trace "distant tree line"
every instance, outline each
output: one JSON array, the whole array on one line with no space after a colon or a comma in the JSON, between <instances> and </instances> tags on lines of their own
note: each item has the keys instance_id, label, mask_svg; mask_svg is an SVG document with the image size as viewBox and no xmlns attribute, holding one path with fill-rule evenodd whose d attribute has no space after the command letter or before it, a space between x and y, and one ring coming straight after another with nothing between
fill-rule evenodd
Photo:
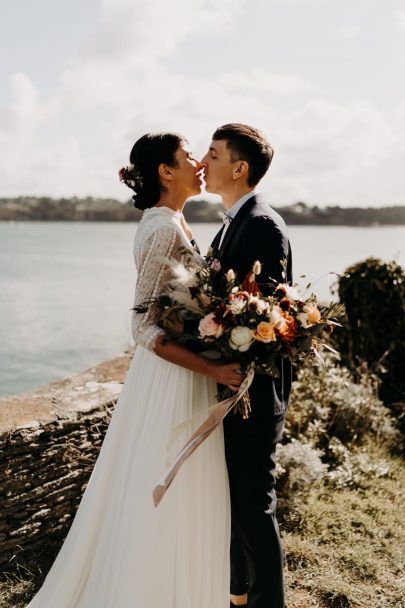
<instances>
[{"instance_id":1,"label":"distant tree line","mask_svg":"<svg viewBox=\"0 0 405 608\"><path fill-rule=\"evenodd\" d=\"M287 224L303 225L307 224L314 225L352 225L357 226L384 225L401 225L405 224L405 206L369 207L341 207L337 205L324 207L310 206L303 202L299 202L290 206L277 207L277 211L281 214Z\"/></svg>"},{"instance_id":2,"label":"distant tree line","mask_svg":"<svg viewBox=\"0 0 405 608\"><path fill-rule=\"evenodd\" d=\"M123 203L113 199L100 199L91 197L81 198L19 197L14 198L0 198L0 221L124 221L139 221L142 213L134 207L132 200ZM303 202L299 202L288 206L273 206L282 216L288 225L346 225L359 226L382 225L405 225L405 206L373 207L351 207L329 206L325 207L311 206ZM190 201L186 204L185 213L187 220L191 222L219 222L218 211L223 209L222 205L210 203L202 199Z\"/></svg>"}]
</instances>

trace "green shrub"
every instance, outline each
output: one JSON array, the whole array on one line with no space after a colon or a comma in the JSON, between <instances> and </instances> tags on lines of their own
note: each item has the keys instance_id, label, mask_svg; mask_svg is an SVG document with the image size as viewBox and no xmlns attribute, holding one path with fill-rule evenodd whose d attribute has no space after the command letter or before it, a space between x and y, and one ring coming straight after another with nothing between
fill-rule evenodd
<instances>
[{"instance_id":1,"label":"green shrub","mask_svg":"<svg viewBox=\"0 0 405 608\"><path fill-rule=\"evenodd\" d=\"M328 448L329 456L333 455L335 462L330 468L327 478L329 486L341 488L348 487L348 488L365 489L375 484L376 478L388 477L391 471L389 463L383 459L371 459L366 449L354 449L350 450L336 438L333 438L329 444Z\"/></svg>"},{"instance_id":2,"label":"green shrub","mask_svg":"<svg viewBox=\"0 0 405 608\"><path fill-rule=\"evenodd\" d=\"M335 437L347 445L361 444L362 440L371 434L377 441L389 443L393 445L398 441L398 433L395 429L389 409L385 407L378 397L375 377L365 372L355 380L348 369L339 365L335 358L325 354L324 364L306 364L301 367L293 384L290 404L287 410L285 440L290 442L293 437L323 450L327 449L331 439Z\"/></svg>"},{"instance_id":3,"label":"green shrub","mask_svg":"<svg viewBox=\"0 0 405 608\"><path fill-rule=\"evenodd\" d=\"M379 399L376 393L376 378L366 372L356 381L349 370L343 367L330 355L325 355L324 364L305 364L300 368L294 381L290 404L286 413L285 433L282 445L277 448L277 467L279 506L282 517L288 512L288 525L295 525L300 517L300 507L310 487L323 487L340 489L345 488L366 489L379 477L390 476L390 468L386 461L375 455L370 447L384 446L389 449L396 448L401 436L393 423L391 412Z\"/></svg>"},{"instance_id":4,"label":"green shrub","mask_svg":"<svg viewBox=\"0 0 405 608\"><path fill-rule=\"evenodd\" d=\"M354 371L364 368L364 362L370 371L377 373L381 379L380 396L386 404L399 404L405 402L405 376L404 372L405 350L405 277L403 269L394 261L386 262L373 258L369 258L348 268L338 281L338 293L340 301L346 307L347 321L336 335L344 363ZM393 406L397 414L401 414L402 408Z\"/></svg>"},{"instance_id":5,"label":"green shrub","mask_svg":"<svg viewBox=\"0 0 405 608\"><path fill-rule=\"evenodd\" d=\"M321 450L315 448L310 444L293 439L289 443L278 446L277 453L277 466L278 488L279 493L290 495L296 495L301 493L306 490L308 486L312 485L322 480L326 476L328 468L326 464L322 462L321 458L323 454Z\"/></svg>"}]
</instances>

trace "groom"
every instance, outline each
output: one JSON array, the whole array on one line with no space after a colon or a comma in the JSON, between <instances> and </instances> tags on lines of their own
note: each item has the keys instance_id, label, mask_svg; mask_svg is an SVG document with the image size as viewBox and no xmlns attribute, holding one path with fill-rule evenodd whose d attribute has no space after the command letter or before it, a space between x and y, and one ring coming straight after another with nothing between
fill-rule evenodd
<instances>
[{"instance_id":1,"label":"groom","mask_svg":"<svg viewBox=\"0 0 405 608\"><path fill-rule=\"evenodd\" d=\"M276 443L281 439L285 414L291 387L291 365L283 358L278 365L280 376L276 381L265 375L256 375L249 390L252 412L247 420L231 412L224 420L225 447L230 487L232 522L231 545L231 606L247 606L251 608L284 608L283 559L276 513L275 474L275 461ZM262 263L262 271L256 280L260 283L292 281L291 249L284 221L254 189L267 171L272 160L273 150L262 134L254 128L243 124L233 123L218 128L213 135L213 140L202 162L205 166L206 191L221 195L226 211L225 223L212 242L223 270L233 269L241 282L257 259ZM285 278L281 262L287 260Z\"/></svg>"}]
</instances>

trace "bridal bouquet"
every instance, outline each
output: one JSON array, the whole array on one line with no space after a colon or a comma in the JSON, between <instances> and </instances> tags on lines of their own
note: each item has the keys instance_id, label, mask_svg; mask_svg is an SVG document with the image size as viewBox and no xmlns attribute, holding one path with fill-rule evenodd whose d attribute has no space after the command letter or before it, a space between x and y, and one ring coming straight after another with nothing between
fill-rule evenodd
<instances>
[{"instance_id":1,"label":"bridal bouquet","mask_svg":"<svg viewBox=\"0 0 405 608\"><path fill-rule=\"evenodd\" d=\"M165 291L156 300L159 312L159 324L170 332L182 322L187 330L176 336L176 340L182 342L192 341L203 345L208 355L224 360L240 362L243 373L251 369L258 373L268 374L276 379L279 375L277 361L281 357L286 357L294 364L298 364L301 359L308 356L321 358L322 348L333 350L324 340L325 333L332 331L333 327L340 324L334 318L343 312L342 305L335 303L325 306L320 305L313 294L305 298L294 285L274 282L259 285L255 280L261 272L261 263L256 261L242 283L238 283L234 270L222 271L218 261L209 254L206 267L197 266L185 249L182 262L168 261L172 268L172 278ZM136 308L137 312L145 312L151 302Z\"/></svg>"}]
</instances>

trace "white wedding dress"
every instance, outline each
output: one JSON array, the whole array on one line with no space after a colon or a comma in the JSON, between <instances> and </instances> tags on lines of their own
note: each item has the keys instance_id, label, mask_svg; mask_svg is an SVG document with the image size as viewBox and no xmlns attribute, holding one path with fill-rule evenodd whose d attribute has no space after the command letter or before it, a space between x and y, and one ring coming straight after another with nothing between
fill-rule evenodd
<instances>
[{"instance_id":1,"label":"white wedding dress","mask_svg":"<svg viewBox=\"0 0 405 608\"><path fill-rule=\"evenodd\" d=\"M183 466L157 508L153 507L152 490L169 464L167 446L172 431L178 424L190 419L200 423L207 409L215 402L215 381L160 359L153 351L155 340L163 331L154 323L153 310L144 314L133 314L133 332L137 347L93 472L67 537L43 585L27 608L227 608L229 604L229 567L230 511L228 482L224 451L222 425L193 453ZM164 258L181 259L180 247L187 247L195 253L180 224L180 213L161 207L146 210L135 235L134 254L138 274L135 300L137 304L155 296L162 290L169 274ZM184 444L194 429L184 426L187 430L177 436L171 455Z\"/></svg>"}]
</instances>

